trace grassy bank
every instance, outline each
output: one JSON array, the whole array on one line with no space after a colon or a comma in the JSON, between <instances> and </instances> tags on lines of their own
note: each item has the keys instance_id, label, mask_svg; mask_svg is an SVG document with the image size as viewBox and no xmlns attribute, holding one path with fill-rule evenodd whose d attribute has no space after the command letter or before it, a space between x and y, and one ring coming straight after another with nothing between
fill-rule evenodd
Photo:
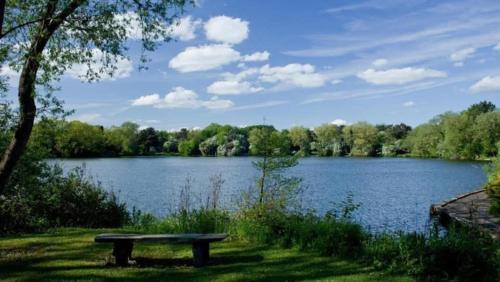
<instances>
[{"instance_id":1,"label":"grassy bank","mask_svg":"<svg viewBox=\"0 0 500 282\"><path fill-rule=\"evenodd\" d=\"M195 268L191 266L191 250L187 245L136 244L133 255L137 260L137 265L127 268L119 268L106 265L111 255L111 245L93 243L94 236L99 233L110 232L125 232L125 230L95 229L59 229L44 234L20 235L0 238L0 281L48 281L85 280L100 281L105 280L126 281L155 281L167 279L173 281L260 281L311 280L346 281L412 281L412 277L385 274L354 262L318 256L318 254L300 251L296 249L284 249L246 243L241 241L227 241L213 244L211 248L213 258L210 266L203 268Z\"/></svg>"}]
</instances>

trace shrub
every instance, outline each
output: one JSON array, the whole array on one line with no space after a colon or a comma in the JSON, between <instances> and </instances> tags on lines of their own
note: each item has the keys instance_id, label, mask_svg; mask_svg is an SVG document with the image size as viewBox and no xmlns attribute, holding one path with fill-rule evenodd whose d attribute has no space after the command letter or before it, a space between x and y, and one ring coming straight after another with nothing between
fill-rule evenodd
<instances>
[{"instance_id":1,"label":"shrub","mask_svg":"<svg viewBox=\"0 0 500 282\"><path fill-rule=\"evenodd\" d=\"M500 157L497 157L494 162L490 165L489 172L488 183L485 188L489 196L491 201L491 205L490 212L498 217L500 216Z\"/></svg>"},{"instance_id":2,"label":"shrub","mask_svg":"<svg viewBox=\"0 0 500 282\"><path fill-rule=\"evenodd\" d=\"M441 281L445 280L462 281L498 281L499 275L498 271L500 266L497 257L498 243L493 242L490 236L482 234L477 230L463 226L453 226L444 234L436 227L427 235L413 233L381 234L368 237L364 244L364 256L366 261L380 269L387 269L391 271L403 271L416 276L423 281Z\"/></svg>"},{"instance_id":3,"label":"shrub","mask_svg":"<svg viewBox=\"0 0 500 282\"><path fill-rule=\"evenodd\" d=\"M149 233L223 233L228 231L228 226L230 226L230 217L228 212L222 210L210 209L198 209L200 210L184 211L170 215L162 219L157 219L148 214L142 215L135 226L139 231Z\"/></svg>"},{"instance_id":4,"label":"shrub","mask_svg":"<svg viewBox=\"0 0 500 282\"><path fill-rule=\"evenodd\" d=\"M129 221L129 215L125 204L120 203L114 193L104 191L98 182L93 182L91 178L85 176L85 169L78 168L70 172L65 176L60 168L47 166L43 162L33 166L40 168L38 176L28 175L29 181L17 181L21 171L17 171L18 176L11 181L6 193L0 197L0 234L40 231L50 227L120 227Z\"/></svg>"}]
</instances>

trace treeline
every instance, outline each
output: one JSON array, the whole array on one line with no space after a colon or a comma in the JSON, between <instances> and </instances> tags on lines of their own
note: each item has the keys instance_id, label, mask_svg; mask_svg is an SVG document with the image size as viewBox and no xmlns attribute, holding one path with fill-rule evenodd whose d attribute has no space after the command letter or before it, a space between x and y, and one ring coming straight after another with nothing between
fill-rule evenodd
<instances>
[{"instance_id":1,"label":"treeline","mask_svg":"<svg viewBox=\"0 0 500 282\"><path fill-rule=\"evenodd\" d=\"M391 125L382 124L374 125L364 122L343 126L324 124L313 129L298 126L283 130L278 130L269 125L257 125L245 127L238 127L227 125L212 124L201 130L182 129L176 132L169 132L148 128L140 130L139 125L129 122L108 128L92 125L78 121L68 121L45 119L35 125L31 143L38 148L46 150L53 157L81 157L126 156L161 154L188 156L233 156L258 155L258 148L264 146L269 141L264 138L266 132L281 144L279 150L284 155L298 153L302 155L335 156L398 156L403 155L419 157L437 157L451 159L471 159L488 158L496 156L500 146L500 113L492 103L484 101L473 105L459 113L449 112L439 115L427 123L419 125L413 129L404 123Z\"/></svg>"}]
</instances>

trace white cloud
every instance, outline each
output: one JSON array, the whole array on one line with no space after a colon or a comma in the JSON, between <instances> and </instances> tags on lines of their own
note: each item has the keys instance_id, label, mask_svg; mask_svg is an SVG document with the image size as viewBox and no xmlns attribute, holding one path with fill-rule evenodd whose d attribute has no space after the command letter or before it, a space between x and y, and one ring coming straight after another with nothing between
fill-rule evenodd
<instances>
[{"instance_id":1,"label":"white cloud","mask_svg":"<svg viewBox=\"0 0 500 282\"><path fill-rule=\"evenodd\" d=\"M381 58L374 60L372 63L372 65L376 67L380 67L385 65L389 62L386 59Z\"/></svg>"},{"instance_id":2,"label":"white cloud","mask_svg":"<svg viewBox=\"0 0 500 282\"><path fill-rule=\"evenodd\" d=\"M405 107L411 107L415 106L415 103L412 101L406 101L408 102L404 102L403 105Z\"/></svg>"},{"instance_id":3,"label":"white cloud","mask_svg":"<svg viewBox=\"0 0 500 282\"><path fill-rule=\"evenodd\" d=\"M128 12L126 13L118 14L114 15L114 19L119 25L124 27L125 29L127 38L131 40L138 40L142 39L142 32L141 25L139 17L136 13L132 12Z\"/></svg>"},{"instance_id":4,"label":"white cloud","mask_svg":"<svg viewBox=\"0 0 500 282\"><path fill-rule=\"evenodd\" d=\"M476 83L469 88L473 92L483 92L500 91L500 76L486 76Z\"/></svg>"},{"instance_id":5,"label":"white cloud","mask_svg":"<svg viewBox=\"0 0 500 282\"><path fill-rule=\"evenodd\" d=\"M268 60L270 56L270 54L268 51L264 51L262 52L256 52L252 54L248 55L246 55L243 57L243 61L247 62L264 61Z\"/></svg>"},{"instance_id":6,"label":"white cloud","mask_svg":"<svg viewBox=\"0 0 500 282\"><path fill-rule=\"evenodd\" d=\"M191 16L187 16L180 19L173 23L169 28L169 32L170 36L177 39L181 41L188 41L196 38L196 33L195 33L198 28L203 22L199 19L194 20Z\"/></svg>"},{"instance_id":7,"label":"white cloud","mask_svg":"<svg viewBox=\"0 0 500 282\"><path fill-rule=\"evenodd\" d=\"M230 80L223 81L217 81L213 83L207 87L207 92L212 94L223 95L234 95L250 93L255 93L260 92L264 89L262 87L258 87L252 86L252 84L246 81Z\"/></svg>"},{"instance_id":8,"label":"white cloud","mask_svg":"<svg viewBox=\"0 0 500 282\"><path fill-rule=\"evenodd\" d=\"M76 120L89 123L95 121L101 117L103 115L96 113L86 113L88 114L83 114L70 119L71 120Z\"/></svg>"},{"instance_id":9,"label":"white cloud","mask_svg":"<svg viewBox=\"0 0 500 282\"><path fill-rule=\"evenodd\" d=\"M18 72L7 65L1 65L0 68L0 76L2 76L6 77L9 85L14 86L15 86L18 81L19 75L20 75L19 72Z\"/></svg>"},{"instance_id":10,"label":"white cloud","mask_svg":"<svg viewBox=\"0 0 500 282\"><path fill-rule=\"evenodd\" d=\"M194 39L196 36L195 32L202 23L201 19L193 19L190 15L176 20L169 26L163 25L164 29L170 37L183 41L188 41ZM142 40L142 31L141 22L139 17L136 13L132 12L128 12L126 13L118 14L114 15L115 21L122 25L125 29L127 38L131 40Z\"/></svg>"},{"instance_id":11,"label":"white cloud","mask_svg":"<svg viewBox=\"0 0 500 282\"><path fill-rule=\"evenodd\" d=\"M287 64L289 65L278 67L271 67L268 65L261 67L259 71L260 73L259 79L264 82L273 83L278 83L278 82L298 87L307 88L319 87L325 85L326 77L319 73L315 72L315 66L308 64Z\"/></svg>"},{"instance_id":12,"label":"white cloud","mask_svg":"<svg viewBox=\"0 0 500 282\"><path fill-rule=\"evenodd\" d=\"M248 37L249 29L248 27L249 23L245 21L238 18L234 18L225 16L217 16L211 18L205 23L204 27L207 39L214 41L219 42L230 44L237 44L242 42Z\"/></svg>"},{"instance_id":13,"label":"white cloud","mask_svg":"<svg viewBox=\"0 0 500 282\"><path fill-rule=\"evenodd\" d=\"M500 51L500 43L499 43L495 45L493 49L497 51Z\"/></svg>"},{"instance_id":14,"label":"white cloud","mask_svg":"<svg viewBox=\"0 0 500 282\"><path fill-rule=\"evenodd\" d=\"M463 65L465 60L474 54L476 50L473 48L467 48L465 49L460 50L453 52L450 56L450 60L455 63L453 64L458 67L464 66Z\"/></svg>"},{"instance_id":15,"label":"white cloud","mask_svg":"<svg viewBox=\"0 0 500 282\"><path fill-rule=\"evenodd\" d=\"M66 74L73 78L77 79L84 80L90 68L94 72L98 72L101 80L113 80L125 78L129 77L133 70L133 65L132 61L124 57L119 56L115 58L117 61L110 66L107 66L101 62L103 61L105 54L101 50L97 49L91 49L92 57L89 64L86 63L82 64L75 64L70 67L66 72ZM111 72L114 75L110 75Z\"/></svg>"},{"instance_id":16,"label":"white cloud","mask_svg":"<svg viewBox=\"0 0 500 282\"><path fill-rule=\"evenodd\" d=\"M342 80L338 79L334 79L336 80L333 80L330 82L332 85L336 85L342 83Z\"/></svg>"},{"instance_id":17,"label":"white cloud","mask_svg":"<svg viewBox=\"0 0 500 282\"><path fill-rule=\"evenodd\" d=\"M341 119L336 119L334 120L329 123L335 125L340 126L344 126L348 124L349 123L345 120Z\"/></svg>"},{"instance_id":18,"label":"white cloud","mask_svg":"<svg viewBox=\"0 0 500 282\"><path fill-rule=\"evenodd\" d=\"M150 95L140 96L140 97L134 100L133 100L131 104L134 106L151 106L160 104L162 101L159 94L154 94Z\"/></svg>"},{"instance_id":19,"label":"white cloud","mask_svg":"<svg viewBox=\"0 0 500 282\"><path fill-rule=\"evenodd\" d=\"M252 104L245 105L232 108L231 111L243 110L247 110L261 108L272 107L286 104L290 103L287 101L267 101L267 102ZM245 126L240 126L243 127L247 127Z\"/></svg>"},{"instance_id":20,"label":"white cloud","mask_svg":"<svg viewBox=\"0 0 500 282\"><path fill-rule=\"evenodd\" d=\"M181 72L189 72L211 70L233 62L239 61L241 56L239 52L227 45L221 44L212 44L210 45L203 45L195 47L189 47L170 60L169 67Z\"/></svg>"},{"instance_id":21,"label":"white cloud","mask_svg":"<svg viewBox=\"0 0 500 282\"><path fill-rule=\"evenodd\" d=\"M374 69L369 69L362 72L357 75L360 78L370 83L378 85L382 85L395 84L399 85L417 81L429 78L445 77L448 75L444 72L431 69L421 68L405 67L407 68L397 68L379 71Z\"/></svg>"},{"instance_id":22,"label":"white cloud","mask_svg":"<svg viewBox=\"0 0 500 282\"><path fill-rule=\"evenodd\" d=\"M139 97L130 103L134 106L152 106L156 108L181 108L194 109L198 108L217 109L225 109L233 107L234 103L229 100L218 99L218 97L213 97L209 100L201 100L198 95L194 91L180 87L174 87L169 93L168 92L162 100L159 94L148 95Z\"/></svg>"}]
</instances>

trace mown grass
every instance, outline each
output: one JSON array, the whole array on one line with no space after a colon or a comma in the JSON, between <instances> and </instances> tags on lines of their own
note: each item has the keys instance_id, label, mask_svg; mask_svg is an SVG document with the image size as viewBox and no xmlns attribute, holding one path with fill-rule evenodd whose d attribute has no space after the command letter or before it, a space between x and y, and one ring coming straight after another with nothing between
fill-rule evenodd
<instances>
[{"instance_id":1,"label":"mown grass","mask_svg":"<svg viewBox=\"0 0 500 282\"><path fill-rule=\"evenodd\" d=\"M19 235L0 238L0 281L65 281L69 280L112 281L290 281L318 280L339 281L412 281L412 277L386 274L351 261L322 257L315 253L305 252L294 249L284 249L229 240L211 245L211 264L203 268L193 268L191 260L191 249L189 245L168 245L156 243L151 244L141 243L136 244L133 255L137 262L134 266L123 268L112 266L109 262L111 255L111 244L94 244L93 239L97 233L126 232L126 230L94 229L58 229L47 233L28 235Z\"/></svg>"}]
</instances>

